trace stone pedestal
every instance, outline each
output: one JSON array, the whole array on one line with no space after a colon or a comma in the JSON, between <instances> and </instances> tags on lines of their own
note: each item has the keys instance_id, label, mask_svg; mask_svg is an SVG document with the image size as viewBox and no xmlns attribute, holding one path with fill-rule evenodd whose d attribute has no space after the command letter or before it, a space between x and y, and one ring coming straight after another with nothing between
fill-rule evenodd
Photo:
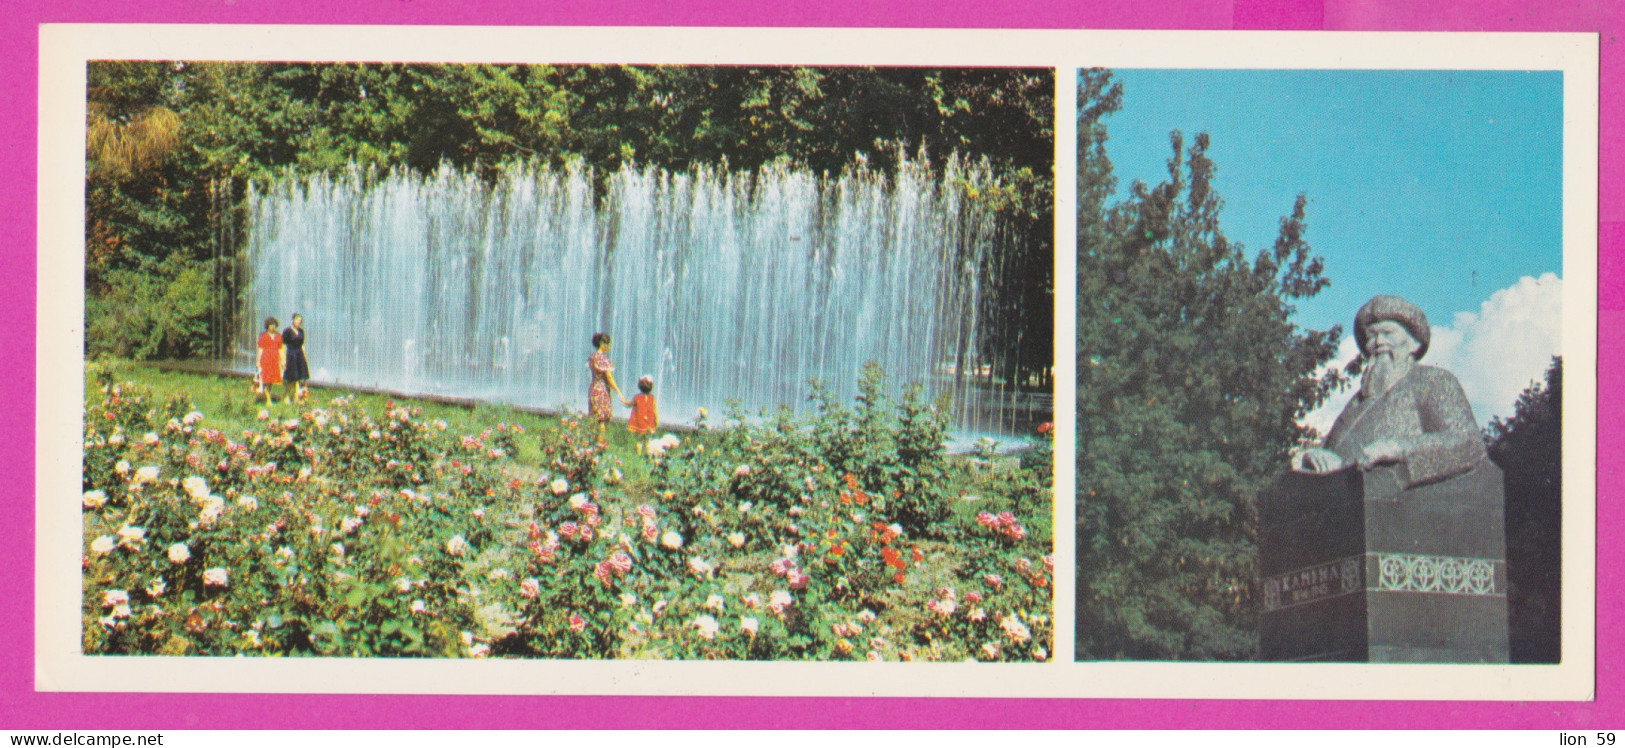
<instances>
[{"instance_id":1,"label":"stone pedestal","mask_svg":"<svg viewBox=\"0 0 1625 748\"><path fill-rule=\"evenodd\" d=\"M1465 476L1403 490L1393 468L1346 469L1324 477L1289 472L1261 499L1259 520L1263 611L1261 618L1261 659L1273 661L1327 661L1500 663L1508 661L1508 620L1502 472L1486 459Z\"/></svg>"}]
</instances>

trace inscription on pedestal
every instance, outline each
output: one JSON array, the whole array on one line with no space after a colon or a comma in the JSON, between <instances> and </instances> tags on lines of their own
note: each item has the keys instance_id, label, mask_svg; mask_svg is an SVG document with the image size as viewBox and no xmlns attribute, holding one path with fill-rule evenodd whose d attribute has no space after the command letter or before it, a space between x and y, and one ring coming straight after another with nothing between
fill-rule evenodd
<instances>
[{"instance_id":1,"label":"inscription on pedestal","mask_svg":"<svg viewBox=\"0 0 1625 748\"><path fill-rule=\"evenodd\" d=\"M1309 603L1363 590L1361 556L1352 556L1266 578L1264 582L1265 610L1271 611Z\"/></svg>"}]
</instances>

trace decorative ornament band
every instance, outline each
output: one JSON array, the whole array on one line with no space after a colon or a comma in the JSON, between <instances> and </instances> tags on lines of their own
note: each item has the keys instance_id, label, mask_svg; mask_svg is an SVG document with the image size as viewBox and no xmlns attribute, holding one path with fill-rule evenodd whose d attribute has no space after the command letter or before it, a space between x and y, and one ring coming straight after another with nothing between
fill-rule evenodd
<instances>
[{"instance_id":1,"label":"decorative ornament band","mask_svg":"<svg viewBox=\"0 0 1625 748\"><path fill-rule=\"evenodd\" d=\"M1502 595L1506 594L1504 578L1504 561L1474 558L1379 553L1371 555L1375 562L1377 571L1372 589L1384 591L1402 591L1468 595Z\"/></svg>"}]
</instances>

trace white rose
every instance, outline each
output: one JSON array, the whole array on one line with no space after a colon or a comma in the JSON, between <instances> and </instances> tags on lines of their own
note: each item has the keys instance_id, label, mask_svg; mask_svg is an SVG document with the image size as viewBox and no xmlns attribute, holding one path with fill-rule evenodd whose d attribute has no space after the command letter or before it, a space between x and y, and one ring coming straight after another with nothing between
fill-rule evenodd
<instances>
[{"instance_id":1,"label":"white rose","mask_svg":"<svg viewBox=\"0 0 1625 748\"><path fill-rule=\"evenodd\" d=\"M661 544L668 549L680 549L683 545L683 539L681 535L675 531L668 531L662 535Z\"/></svg>"},{"instance_id":2,"label":"white rose","mask_svg":"<svg viewBox=\"0 0 1625 748\"><path fill-rule=\"evenodd\" d=\"M175 543L168 547L167 552L167 557L172 563L179 564L184 563L191 558L189 547L184 543Z\"/></svg>"},{"instance_id":3,"label":"white rose","mask_svg":"<svg viewBox=\"0 0 1625 748\"><path fill-rule=\"evenodd\" d=\"M93 553L104 554L111 551L115 546L115 541L113 537L106 535L102 535L97 538L91 543L90 548Z\"/></svg>"},{"instance_id":4,"label":"white rose","mask_svg":"<svg viewBox=\"0 0 1625 748\"><path fill-rule=\"evenodd\" d=\"M104 607L117 605L127 603L130 599L127 591L119 589L104 591L102 603Z\"/></svg>"},{"instance_id":5,"label":"white rose","mask_svg":"<svg viewBox=\"0 0 1625 748\"><path fill-rule=\"evenodd\" d=\"M118 530L117 533L121 545L132 546L144 541L145 533L144 528L125 525Z\"/></svg>"},{"instance_id":6,"label":"white rose","mask_svg":"<svg viewBox=\"0 0 1625 748\"><path fill-rule=\"evenodd\" d=\"M203 575L203 579L206 586L227 586L229 582L228 570L223 567L215 567L205 571Z\"/></svg>"},{"instance_id":7,"label":"white rose","mask_svg":"<svg viewBox=\"0 0 1625 748\"><path fill-rule=\"evenodd\" d=\"M98 508L104 505L107 499L104 491L97 490L88 491L83 494L82 503L85 508Z\"/></svg>"},{"instance_id":8,"label":"white rose","mask_svg":"<svg viewBox=\"0 0 1625 748\"><path fill-rule=\"evenodd\" d=\"M759 631L759 619L752 617L740 617L740 628L753 636Z\"/></svg>"},{"instance_id":9,"label":"white rose","mask_svg":"<svg viewBox=\"0 0 1625 748\"><path fill-rule=\"evenodd\" d=\"M182 481L183 487L190 496L196 500L201 500L210 493L209 488L205 479L198 476L189 476Z\"/></svg>"},{"instance_id":10,"label":"white rose","mask_svg":"<svg viewBox=\"0 0 1625 748\"><path fill-rule=\"evenodd\" d=\"M692 625L696 627L700 636L708 640L713 639L718 632L720 627L716 619L709 615L701 615L692 621Z\"/></svg>"}]
</instances>

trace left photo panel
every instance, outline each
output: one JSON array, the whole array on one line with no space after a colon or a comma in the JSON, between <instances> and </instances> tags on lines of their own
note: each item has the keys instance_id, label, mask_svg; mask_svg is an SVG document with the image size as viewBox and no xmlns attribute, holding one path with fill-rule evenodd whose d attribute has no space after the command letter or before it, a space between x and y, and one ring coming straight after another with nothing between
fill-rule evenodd
<instances>
[{"instance_id":1,"label":"left photo panel","mask_svg":"<svg viewBox=\"0 0 1625 748\"><path fill-rule=\"evenodd\" d=\"M1054 654L1055 69L973 67L391 64L92 59L84 66L82 488L76 542L80 545L79 656L1050 662Z\"/></svg>"}]
</instances>

